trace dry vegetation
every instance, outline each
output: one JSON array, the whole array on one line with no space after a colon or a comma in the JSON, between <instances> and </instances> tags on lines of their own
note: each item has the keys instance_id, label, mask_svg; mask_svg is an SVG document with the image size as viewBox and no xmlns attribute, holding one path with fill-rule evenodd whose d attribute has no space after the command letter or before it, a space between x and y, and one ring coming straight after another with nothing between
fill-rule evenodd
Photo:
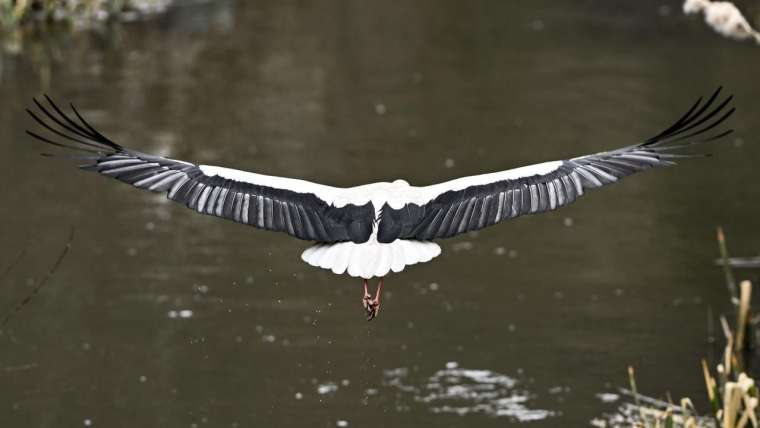
<instances>
[{"instance_id":1,"label":"dry vegetation","mask_svg":"<svg viewBox=\"0 0 760 428\"><path fill-rule=\"evenodd\" d=\"M746 280L741 283L737 294L731 259L728 254L724 233L718 228L718 243L721 256L720 263L723 267L727 286L735 312L735 322L732 328L725 315L719 318L725 340L722 356L712 371L704 358L701 363L706 389L706 393L711 409L700 417L690 398L683 398L676 404L669 399L665 401L643 396L637 390L633 367L629 367L630 394L635 402L627 416L629 426L652 428L656 427L669 428L673 427L694 428L708 427L731 428L758 427L758 390L755 380L747 372L747 362L753 354L755 346L754 328L760 319L752 316L751 305L752 283Z\"/></svg>"}]
</instances>

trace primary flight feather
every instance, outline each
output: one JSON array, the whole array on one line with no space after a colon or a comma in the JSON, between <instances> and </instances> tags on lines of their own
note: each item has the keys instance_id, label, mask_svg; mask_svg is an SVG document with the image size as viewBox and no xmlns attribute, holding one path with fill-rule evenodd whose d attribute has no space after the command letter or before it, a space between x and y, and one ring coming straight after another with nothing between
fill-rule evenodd
<instances>
[{"instance_id":1,"label":"primary flight feather","mask_svg":"<svg viewBox=\"0 0 760 428\"><path fill-rule=\"evenodd\" d=\"M429 261L441 253L441 248L433 241L480 229L519 216L550 211L572 203L586 191L613 183L624 177L650 168L673 165L676 159L699 156L682 152L692 145L717 139L733 132L716 130L736 110L730 106L732 95L719 102L720 87L704 102L701 98L671 126L643 142L615 150L563 160L547 162L499 172L465 177L429 186L417 187L400 180L340 188L297 179L271 176L221 167L197 164L141 153L117 144L93 128L71 104L72 115L67 115L46 95L47 106L34 99L38 111L27 110L33 119L52 135L46 136L27 130L28 135L52 145L86 153L68 157L88 161L81 168L97 172L143 189L167 194L168 198L200 213L228 219L262 229L281 232L316 244L302 252L302 259L311 265L364 279L363 303L369 320L379 311L382 278L390 272L400 272L408 265ZM380 277L380 284L374 298L367 291L367 278Z\"/></svg>"}]
</instances>

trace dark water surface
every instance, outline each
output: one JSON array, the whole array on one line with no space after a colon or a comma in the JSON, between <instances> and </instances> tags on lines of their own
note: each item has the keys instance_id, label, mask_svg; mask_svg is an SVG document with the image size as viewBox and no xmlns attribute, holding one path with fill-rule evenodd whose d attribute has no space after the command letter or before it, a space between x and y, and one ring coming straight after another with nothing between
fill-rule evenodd
<instances>
[{"instance_id":1,"label":"dark water surface","mask_svg":"<svg viewBox=\"0 0 760 428\"><path fill-rule=\"evenodd\" d=\"M73 247L54 279L3 329L0 342L0 425L14 427L138 426L495 427L524 422L535 427L582 426L616 407L597 396L626 385L626 365L636 365L640 390L655 396L691 397L706 411L699 360L714 351L707 341L707 314L729 310L721 272L710 263L716 255L714 226L724 224L734 254L756 255L760 244L757 135L760 131L760 48L724 40L680 13L679 3L598 1L378 2L220 1L183 6L150 21L113 26L101 31L25 35L22 54L3 54L0 64L0 181L4 182L0 208L1 270L24 248L27 255L3 281L0 302L7 309L26 296L59 254L71 226L77 227ZM298 258L307 243L193 213L161 198L38 156L44 148L23 135L32 122L22 110L41 92L75 102L99 128L118 142L145 152L346 186L401 177L416 185L619 147L652 135L678 117L696 97L721 84L736 94L735 137L713 149L719 156L633 177L552 214L516 219L480 233L442 242L444 254L435 261L389 277L381 316L371 324L363 321L359 280L308 267Z\"/></svg>"}]
</instances>

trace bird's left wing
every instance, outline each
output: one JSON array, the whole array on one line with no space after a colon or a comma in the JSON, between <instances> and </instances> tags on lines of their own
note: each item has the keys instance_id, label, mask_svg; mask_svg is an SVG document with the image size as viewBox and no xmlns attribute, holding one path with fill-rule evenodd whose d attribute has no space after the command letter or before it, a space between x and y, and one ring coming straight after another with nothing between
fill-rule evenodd
<instances>
[{"instance_id":1,"label":"bird's left wing","mask_svg":"<svg viewBox=\"0 0 760 428\"><path fill-rule=\"evenodd\" d=\"M383 207L381 220L378 229L378 241L390 242L396 239L430 240L450 237L523 215L539 213L557 209L574 201L588 190L611 184L626 176L652 168L673 165L676 158L702 156L677 152L694 144L714 140L729 134L732 130L721 132L713 130L734 112L734 108L728 108L732 97L717 103L720 88L704 103L700 99L675 123L655 136L641 143L615 150L564 160L543 163L495 173L465 177L425 187L417 188L408 204L397 209L387 206ZM715 133L706 137L710 130Z\"/></svg>"},{"instance_id":2,"label":"bird's left wing","mask_svg":"<svg viewBox=\"0 0 760 428\"><path fill-rule=\"evenodd\" d=\"M34 120L54 136L49 137L27 130L32 137L55 146L87 153L68 157L89 162L79 167L109 176L138 188L167 194L168 198L200 213L228 219L262 229L283 232L300 239L323 242L353 241L364 242L371 236L375 212L371 203L359 206L350 204L340 198L343 189L302 180L258 174L232 169L191 163L142 153L125 148L109 139L93 128L72 105L73 117L65 114L46 96L48 107L34 99L39 113L27 110Z\"/></svg>"}]
</instances>

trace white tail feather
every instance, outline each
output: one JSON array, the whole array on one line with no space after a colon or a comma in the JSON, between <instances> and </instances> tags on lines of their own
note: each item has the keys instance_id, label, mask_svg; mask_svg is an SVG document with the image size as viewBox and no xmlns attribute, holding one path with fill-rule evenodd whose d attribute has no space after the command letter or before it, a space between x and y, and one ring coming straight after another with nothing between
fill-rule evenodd
<instances>
[{"instance_id":1,"label":"white tail feather","mask_svg":"<svg viewBox=\"0 0 760 428\"><path fill-rule=\"evenodd\" d=\"M441 249L436 243L419 241L403 240L397 240L391 243L385 243L369 242L358 244L351 242L344 242L329 244L317 244L305 250L301 256L304 261L313 266L331 270L335 274L347 273L354 277L361 277L367 279L386 276L390 272L400 272L408 265L430 261L441 253Z\"/></svg>"}]
</instances>

